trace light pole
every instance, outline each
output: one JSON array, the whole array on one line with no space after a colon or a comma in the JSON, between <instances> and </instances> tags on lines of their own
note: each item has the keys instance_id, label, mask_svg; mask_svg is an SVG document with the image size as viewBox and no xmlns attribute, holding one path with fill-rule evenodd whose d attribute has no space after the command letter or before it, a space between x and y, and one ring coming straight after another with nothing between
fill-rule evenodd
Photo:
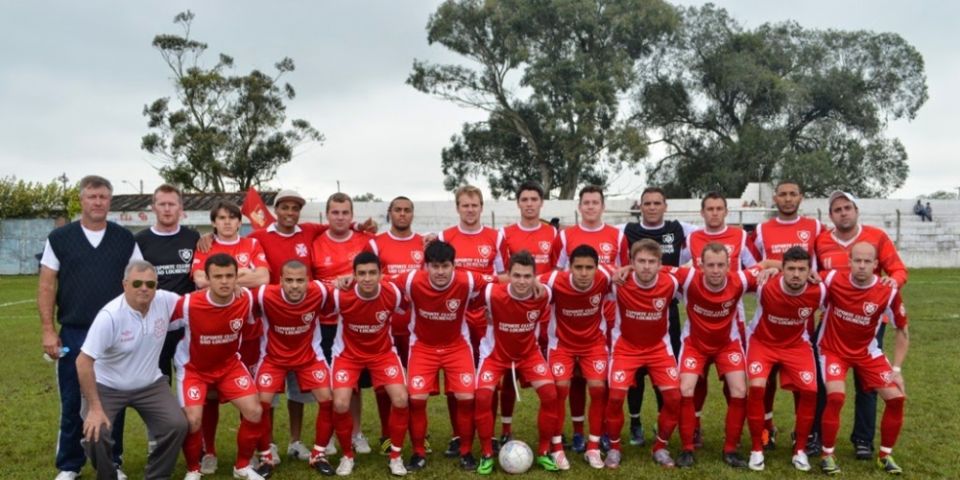
<instances>
[{"instance_id":1,"label":"light pole","mask_svg":"<svg viewBox=\"0 0 960 480\"><path fill-rule=\"evenodd\" d=\"M144 191L144 186L143 181L141 178L139 181L139 194L143 195ZM137 189L137 185L136 185L131 182L127 180L122 180L122 182L129 185L135 189L136 190Z\"/></svg>"}]
</instances>

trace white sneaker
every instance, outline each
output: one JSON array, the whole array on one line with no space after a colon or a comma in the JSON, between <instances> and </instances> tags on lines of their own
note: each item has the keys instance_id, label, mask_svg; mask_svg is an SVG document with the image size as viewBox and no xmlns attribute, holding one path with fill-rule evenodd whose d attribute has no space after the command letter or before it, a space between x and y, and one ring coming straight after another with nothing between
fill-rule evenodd
<instances>
[{"instance_id":1,"label":"white sneaker","mask_svg":"<svg viewBox=\"0 0 960 480\"><path fill-rule=\"evenodd\" d=\"M550 455L553 459L560 471L570 470L570 463L565 454L566 453L562 450L550 452Z\"/></svg>"},{"instance_id":2,"label":"white sneaker","mask_svg":"<svg viewBox=\"0 0 960 480\"><path fill-rule=\"evenodd\" d=\"M801 450L796 453L792 458L792 462L795 468L798 470L806 472L811 470L811 466L807 454Z\"/></svg>"},{"instance_id":3,"label":"white sneaker","mask_svg":"<svg viewBox=\"0 0 960 480\"><path fill-rule=\"evenodd\" d=\"M216 456L212 454L206 454L202 457L201 462L200 473L206 475L215 473L218 467L218 460Z\"/></svg>"},{"instance_id":4,"label":"white sneaker","mask_svg":"<svg viewBox=\"0 0 960 480\"><path fill-rule=\"evenodd\" d=\"M395 476L404 476L407 474L407 470L403 463L403 459L401 457L397 457L389 460L389 469L391 474Z\"/></svg>"},{"instance_id":5,"label":"white sneaker","mask_svg":"<svg viewBox=\"0 0 960 480\"><path fill-rule=\"evenodd\" d=\"M297 459L303 461L310 461L310 451L301 441L297 441L288 444L287 452L287 456L290 458Z\"/></svg>"},{"instance_id":6,"label":"white sneaker","mask_svg":"<svg viewBox=\"0 0 960 480\"><path fill-rule=\"evenodd\" d=\"M361 432L353 436L352 442L353 446L355 452L361 454L369 454L372 450L368 440L365 435Z\"/></svg>"},{"instance_id":7,"label":"white sneaker","mask_svg":"<svg viewBox=\"0 0 960 480\"><path fill-rule=\"evenodd\" d=\"M128 480L128 478L126 474L121 470L118 467L117 472L117 480Z\"/></svg>"},{"instance_id":8,"label":"white sneaker","mask_svg":"<svg viewBox=\"0 0 960 480\"><path fill-rule=\"evenodd\" d=\"M202 474L198 471L191 471L186 473L184 480L201 480L202 476Z\"/></svg>"},{"instance_id":9,"label":"white sneaker","mask_svg":"<svg viewBox=\"0 0 960 480\"><path fill-rule=\"evenodd\" d=\"M256 480L265 480L265 478L257 473L252 466L249 465L241 469L233 468L233 479Z\"/></svg>"},{"instance_id":10,"label":"white sneaker","mask_svg":"<svg viewBox=\"0 0 960 480\"><path fill-rule=\"evenodd\" d=\"M74 480L79 477L79 473L70 471L60 471L54 480Z\"/></svg>"},{"instance_id":11,"label":"white sneaker","mask_svg":"<svg viewBox=\"0 0 960 480\"><path fill-rule=\"evenodd\" d=\"M339 452L335 443L335 437L332 436L325 450L325 454L329 456L335 455Z\"/></svg>"},{"instance_id":12,"label":"white sneaker","mask_svg":"<svg viewBox=\"0 0 960 480\"><path fill-rule=\"evenodd\" d=\"M758 471L763 471L765 467L764 462L764 453L761 451L751 451L750 456L748 463L749 470Z\"/></svg>"},{"instance_id":13,"label":"white sneaker","mask_svg":"<svg viewBox=\"0 0 960 480\"><path fill-rule=\"evenodd\" d=\"M584 454L584 458L592 468L598 469L602 469L604 466L604 462L600 451L596 449L589 449Z\"/></svg>"},{"instance_id":14,"label":"white sneaker","mask_svg":"<svg viewBox=\"0 0 960 480\"><path fill-rule=\"evenodd\" d=\"M335 473L339 476L346 476L351 474L353 470L354 466L354 460L352 457L342 456Z\"/></svg>"}]
</instances>

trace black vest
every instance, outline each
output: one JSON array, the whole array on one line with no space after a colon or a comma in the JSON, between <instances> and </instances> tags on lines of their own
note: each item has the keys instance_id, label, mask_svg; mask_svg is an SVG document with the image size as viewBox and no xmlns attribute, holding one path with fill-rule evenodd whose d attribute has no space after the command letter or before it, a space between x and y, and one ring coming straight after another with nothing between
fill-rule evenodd
<instances>
[{"instance_id":1,"label":"black vest","mask_svg":"<svg viewBox=\"0 0 960 480\"><path fill-rule=\"evenodd\" d=\"M159 288L183 295L196 290L191 275L191 271L194 252L200 235L194 230L181 226L179 232L173 235L158 235L148 228L140 231L134 236L145 260L153 264L157 271L158 276Z\"/></svg>"},{"instance_id":2,"label":"black vest","mask_svg":"<svg viewBox=\"0 0 960 480\"><path fill-rule=\"evenodd\" d=\"M652 230L644 228L641 223L637 222L627 223L624 232L630 247L635 242L641 239L651 239L659 243L662 249L662 261L663 265L672 266L679 266L680 256L681 251L685 243L685 236L683 227L679 221L673 220L665 222L661 228Z\"/></svg>"}]
</instances>

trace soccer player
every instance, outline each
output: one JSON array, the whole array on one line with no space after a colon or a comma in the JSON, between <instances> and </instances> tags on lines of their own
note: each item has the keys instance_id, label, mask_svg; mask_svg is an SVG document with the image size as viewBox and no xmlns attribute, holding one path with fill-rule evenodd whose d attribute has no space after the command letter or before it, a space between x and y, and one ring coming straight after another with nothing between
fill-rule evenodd
<instances>
[{"instance_id":1,"label":"soccer player","mask_svg":"<svg viewBox=\"0 0 960 480\"><path fill-rule=\"evenodd\" d=\"M309 459L310 465L324 475L333 475L334 471L326 458L326 448L332 435L332 397L328 366L319 347L319 319L322 308L327 298L327 291L321 282L309 280L309 266L298 260L289 260L280 268L281 284L261 286L256 293L255 304L261 316L264 331L263 356L256 370L260 404L265 412L269 411L275 395L284 391L287 376L292 373L296 377L298 389L312 393L318 404L314 445ZM271 449L272 420L269 415L263 415L263 432L258 443L263 471L271 470L275 460Z\"/></svg>"},{"instance_id":2,"label":"soccer player","mask_svg":"<svg viewBox=\"0 0 960 480\"><path fill-rule=\"evenodd\" d=\"M535 261L529 252L520 252L510 258L509 283L488 285L483 295L488 317L488 329L481 345L481 357L477 373L476 410L476 424L482 452L482 458L477 468L477 474L490 475L494 470L493 447L494 421L492 410L494 390L504 374L521 374L536 391L540 401L538 417L539 442L537 462L547 471L570 469L560 439L560 426L557 421L557 393L552 374L539 350L537 339L539 318L550 299L550 290L544 287L545 295L535 296Z\"/></svg>"},{"instance_id":3,"label":"soccer player","mask_svg":"<svg viewBox=\"0 0 960 480\"><path fill-rule=\"evenodd\" d=\"M757 471L764 470L764 433L769 431L766 422L766 390L777 386L768 379L774 369L780 370L783 387L794 391L798 397L796 408L796 441L792 463L800 471L810 471L809 461L805 452L807 436L811 429L816 403L817 384L815 376L816 370L810 336L815 313L822 308L826 297L826 289L822 283L812 284L808 282L812 266L811 256L804 246L793 246L781 254L783 272L757 288L758 308L748 330L747 369L749 383L747 415L752 441L749 468Z\"/></svg>"},{"instance_id":4,"label":"soccer player","mask_svg":"<svg viewBox=\"0 0 960 480\"><path fill-rule=\"evenodd\" d=\"M557 422L561 427L564 423L566 399L574 373L575 367L579 367L580 374L585 379L590 396L589 425L589 436L584 456L592 468L603 468L604 464L601 456L599 443L603 430L603 418L606 401L606 380L609 355L606 342L606 326L601 311L603 300L611 290L612 281L611 274L599 264L598 252L590 245L580 245L571 252L569 269L542 275L539 280L553 292L550 311L547 360L556 381L557 397Z\"/></svg>"},{"instance_id":5,"label":"soccer player","mask_svg":"<svg viewBox=\"0 0 960 480\"><path fill-rule=\"evenodd\" d=\"M578 208L581 220L579 224L561 231L554 246L558 269L565 269L569 267L570 256L573 250L580 245L589 245L597 251L600 265L612 272L622 265L627 264L628 249L625 237L621 229L603 222L602 216L605 209L605 200L602 188L591 184L582 188L579 193ZM571 381L570 396L571 418L573 422L574 434L572 440L572 449L578 453L585 453L586 443L584 436L584 416L586 408L586 383L582 377L575 375ZM603 315L609 329L614 317L615 303L608 300L603 305Z\"/></svg>"},{"instance_id":6,"label":"soccer player","mask_svg":"<svg viewBox=\"0 0 960 480\"><path fill-rule=\"evenodd\" d=\"M615 285L613 289L617 304L616 316L611 335L612 353L609 368L610 391L607 409L607 433L612 443L604 464L609 468L618 468L622 458L620 436L623 424L623 403L629 386L636 378L635 371L642 368L647 370L653 384L661 393L662 405L659 410L657 435L652 450L654 461L665 468L675 465L667 448L668 442L678 423L681 399L680 392L679 373L669 334L669 303L680 289L675 277L661 271L663 251L660 243L650 239L640 239L631 246L630 254L632 271L628 280L621 285Z\"/></svg>"},{"instance_id":7,"label":"soccer player","mask_svg":"<svg viewBox=\"0 0 960 480\"><path fill-rule=\"evenodd\" d=\"M201 423L207 395L209 390L216 389L220 402L230 402L240 411L241 419L237 435L237 457L233 470L234 478L260 480L264 478L251 467L250 460L255 451L262 427L262 410L253 378L242 362L239 353L242 337L256 327L252 312L253 298L249 290L243 288L238 295L238 262L228 253L215 253L204 260L204 278L209 288L181 297L170 321L182 322L185 327L185 338L179 343L175 357L179 399L189 425L189 432L183 446L187 467L186 480L199 480L201 476L201 455L204 441Z\"/></svg>"},{"instance_id":8,"label":"soccer player","mask_svg":"<svg viewBox=\"0 0 960 480\"><path fill-rule=\"evenodd\" d=\"M662 265L673 266L680 266L680 256L688 237L697 227L691 224L677 220L666 220L667 200L665 192L659 187L646 187L641 194L640 201L641 218L639 222L631 222L621 226L630 249L639 240L650 239L661 245L662 255L661 259ZM630 419L630 444L641 446L645 444L644 433L640 415L642 407L644 387L643 377L646 369L638 368L636 372L635 385L631 385L627 392L627 400ZM671 297L669 308L669 327L670 343L675 356L680 352L680 320L678 300ZM658 404L658 412L662 407L663 403L661 391L658 387L655 391Z\"/></svg>"},{"instance_id":9,"label":"soccer player","mask_svg":"<svg viewBox=\"0 0 960 480\"><path fill-rule=\"evenodd\" d=\"M826 474L840 473L834 452L839 423L839 415L845 399L845 378L848 369L853 368L859 375L863 388L868 391L876 390L885 403L881 426L881 442L878 464L886 473L899 474L903 471L893 460L892 451L902 426L905 397L904 381L901 370L909 345L908 320L899 289L884 282L875 273L879 263L877 249L869 242L858 242L850 249L850 274L835 270L824 275L828 293L827 307L818 339L821 368L827 392L827 404L822 416L823 455L821 467ZM882 327L881 319L886 314L897 329L892 365L876 343L876 332Z\"/></svg>"},{"instance_id":10,"label":"soccer player","mask_svg":"<svg viewBox=\"0 0 960 480\"><path fill-rule=\"evenodd\" d=\"M324 310L336 315L339 326L333 348L333 360L331 364L333 375L333 410L335 431L343 453L335 474L342 476L352 473L354 466L354 451L351 444L354 421L350 411L352 398L362 371L368 369L374 387L382 386L390 397L392 405L389 419L391 438L388 468L393 475L402 476L408 473L400 456L404 439L409 423L408 397L403 368L392 342L389 321L391 313L402 313L402 294L394 284L382 280L379 259L372 252L362 252L353 258L353 277L356 285L348 290L334 289L331 301Z\"/></svg>"}]
</instances>

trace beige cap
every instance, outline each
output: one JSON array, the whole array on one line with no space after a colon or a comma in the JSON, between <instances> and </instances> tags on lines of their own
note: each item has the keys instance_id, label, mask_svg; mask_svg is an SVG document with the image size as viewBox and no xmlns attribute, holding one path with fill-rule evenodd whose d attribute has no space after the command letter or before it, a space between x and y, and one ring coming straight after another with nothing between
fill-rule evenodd
<instances>
[{"instance_id":1,"label":"beige cap","mask_svg":"<svg viewBox=\"0 0 960 480\"><path fill-rule=\"evenodd\" d=\"M275 209L282 201L293 201L299 204L301 207L305 205L306 201L299 193L293 190L281 190L277 195L274 200L274 205Z\"/></svg>"}]
</instances>

